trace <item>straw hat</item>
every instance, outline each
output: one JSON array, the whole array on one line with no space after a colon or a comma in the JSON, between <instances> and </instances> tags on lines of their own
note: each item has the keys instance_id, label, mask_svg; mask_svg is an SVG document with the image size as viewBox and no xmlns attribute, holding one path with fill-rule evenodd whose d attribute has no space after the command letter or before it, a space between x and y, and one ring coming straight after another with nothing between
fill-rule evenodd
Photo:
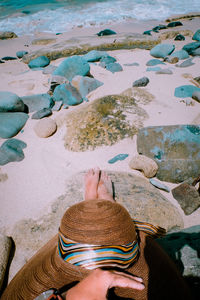
<instances>
[{"instance_id":1,"label":"straw hat","mask_svg":"<svg viewBox=\"0 0 200 300\"><path fill-rule=\"evenodd\" d=\"M113 268L123 268L123 272L127 272L143 278L145 289L141 291L122 288L115 288L113 293L118 296L133 299L190 299L187 288L173 263L158 245L150 236L162 234L163 230L152 225L141 222L133 221L126 209L119 204L103 200L92 200L88 201L84 201L74 205L67 210L62 218L58 234L54 237L33 256L14 277L4 292L1 299L6 300L22 299L29 300L36 298L40 293L51 288L60 288L65 285L70 283L79 281L85 277L91 272L91 269L103 266ZM115 254L119 252L119 257Z\"/></svg>"}]
</instances>

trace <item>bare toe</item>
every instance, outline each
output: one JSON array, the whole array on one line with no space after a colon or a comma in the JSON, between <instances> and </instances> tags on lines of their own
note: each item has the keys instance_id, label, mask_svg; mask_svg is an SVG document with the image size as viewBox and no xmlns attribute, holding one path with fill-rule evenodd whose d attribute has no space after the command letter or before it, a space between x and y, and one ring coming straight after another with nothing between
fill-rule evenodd
<instances>
[{"instance_id":1,"label":"bare toe","mask_svg":"<svg viewBox=\"0 0 200 300\"><path fill-rule=\"evenodd\" d=\"M100 172L99 168L89 169L85 176L85 200L97 199L97 191L99 179L99 172Z\"/></svg>"},{"instance_id":2,"label":"bare toe","mask_svg":"<svg viewBox=\"0 0 200 300\"><path fill-rule=\"evenodd\" d=\"M100 181L99 181L97 193L98 193L98 199L102 199L111 201L115 201L113 197L113 191L112 182L110 178L105 171L101 171Z\"/></svg>"}]
</instances>

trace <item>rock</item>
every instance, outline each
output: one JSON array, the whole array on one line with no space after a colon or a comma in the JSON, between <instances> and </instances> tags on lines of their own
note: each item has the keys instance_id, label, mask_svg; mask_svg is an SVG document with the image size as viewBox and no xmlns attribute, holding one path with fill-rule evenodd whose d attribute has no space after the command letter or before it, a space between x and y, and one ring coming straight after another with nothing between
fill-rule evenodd
<instances>
[{"instance_id":1,"label":"rock","mask_svg":"<svg viewBox=\"0 0 200 300\"><path fill-rule=\"evenodd\" d=\"M95 79L90 77L77 75L73 78L71 83L78 91L83 99L87 101L87 100L86 96L92 91L103 85L103 83Z\"/></svg>"},{"instance_id":2,"label":"rock","mask_svg":"<svg viewBox=\"0 0 200 300\"><path fill-rule=\"evenodd\" d=\"M163 248L171 258L174 262L181 273L185 279L190 278L199 278L200 262L199 254L200 252L200 225L196 225L198 226L194 226L180 230L175 232L169 233L165 236L156 240ZM199 293L197 297L193 299L198 299ZM199 286L197 284L196 288ZM194 285L193 289L196 287Z\"/></svg>"},{"instance_id":3,"label":"rock","mask_svg":"<svg viewBox=\"0 0 200 300\"><path fill-rule=\"evenodd\" d=\"M160 64L164 64L165 66L165 63L157 59L153 59L149 60L146 64L146 66L154 66Z\"/></svg>"},{"instance_id":4,"label":"rock","mask_svg":"<svg viewBox=\"0 0 200 300\"><path fill-rule=\"evenodd\" d=\"M190 58L186 60L180 64L175 65L178 67L185 68L183 67L188 67L194 65L193 60L192 62L193 58Z\"/></svg>"},{"instance_id":5,"label":"rock","mask_svg":"<svg viewBox=\"0 0 200 300\"><path fill-rule=\"evenodd\" d=\"M159 44L157 45L150 50L150 54L155 57L158 58L164 58L169 55L174 51L175 47L174 45L168 44Z\"/></svg>"},{"instance_id":6,"label":"rock","mask_svg":"<svg viewBox=\"0 0 200 300\"><path fill-rule=\"evenodd\" d=\"M149 78L147 77L143 77L133 82L132 86L135 87L142 87L147 86L147 85L149 82Z\"/></svg>"},{"instance_id":7,"label":"rock","mask_svg":"<svg viewBox=\"0 0 200 300\"><path fill-rule=\"evenodd\" d=\"M49 118L46 118L39 120L36 125L35 124L34 130L37 136L41 138L46 138L52 135L56 132L57 128L56 122L53 119Z\"/></svg>"},{"instance_id":8,"label":"rock","mask_svg":"<svg viewBox=\"0 0 200 300\"><path fill-rule=\"evenodd\" d=\"M27 147L26 143L23 142L17 139L11 139L7 140L1 145L0 150L0 165L4 165L10 162L19 161L20 161L24 159L24 156L23 149Z\"/></svg>"},{"instance_id":9,"label":"rock","mask_svg":"<svg viewBox=\"0 0 200 300\"><path fill-rule=\"evenodd\" d=\"M0 292L3 285L6 272L8 263L9 261L10 254L12 246L12 241L10 237L0 234Z\"/></svg>"},{"instance_id":10,"label":"rock","mask_svg":"<svg viewBox=\"0 0 200 300\"><path fill-rule=\"evenodd\" d=\"M170 74L168 75L173 74L172 70L168 69L162 69L158 71L157 70L156 74Z\"/></svg>"},{"instance_id":11,"label":"rock","mask_svg":"<svg viewBox=\"0 0 200 300\"><path fill-rule=\"evenodd\" d=\"M1 59L5 61L14 60L18 59L16 58L18 57L6 56L1 58Z\"/></svg>"},{"instance_id":12,"label":"rock","mask_svg":"<svg viewBox=\"0 0 200 300\"><path fill-rule=\"evenodd\" d=\"M182 34L178 34L175 38L174 40L181 40L179 41L185 40L185 38Z\"/></svg>"},{"instance_id":13,"label":"rock","mask_svg":"<svg viewBox=\"0 0 200 300\"><path fill-rule=\"evenodd\" d=\"M52 115L52 110L49 108L42 108L44 109L40 110L33 114L31 118L34 119L41 119L48 116Z\"/></svg>"},{"instance_id":14,"label":"rock","mask_svg":"<svg viewBox=\"0 0 200 300\"><path fill-rule=\"evenodd\" d=\"M80 151L93 150L97 147L104 145L112 145L124 138L134 136L142 125L144 120L147 116L146 112L136 104L133 97L118 95L109 95L95 100L81 108L68 114L66 119L67 131L65 138L65 146L68 150L77 152ZM126 114L127 108L132 116L130 121Z\"/></svg>"},{"instance_id":15,"label":"rock","mask_svg":"<svg viewBox=\"0 0 200 300\"><path fill-rule=\"evenodd\" d=\"M57 75L52 75L51 78L50 87L49 91L52 92L55 90L56 86L57 86L64 83L69 83L69 81L66 77Z\"/></svg>"},{"instance_id":16,"label":"rock","mask_svg":"<svg viewBox=\"0 0 200 300\"><path fill-rule=\"evenodd\" d=\"M26 123L26 122L28 119L28 115L22 112L2 112L4 113L0 113L0 137L3 138L10 138L14 136L23 128Z\"/></svg>"},{"instance_id":17,"label":"rock","mask_svg":"<svg viewBox=\"0 0 200 300\"><path fill-rule=\"evenodd\" d=\"M194 56L200 56L200 47L196 49L192 51L191 50L191 55Z\"/></svg>"},{"instance_id":18,"label":"rock","mask_svg":"<svg viewBox=\"0 0 200 300\"><path fill-rule=\"evenodd\" d=\"M166 181L176 183L182 182L190 177L193 178L197 177L199 175L200 161L200 125L173 125L169 126L155 126L145 127L139 130L137 137L137 147L138 153L154 159L158 165L157 178L162 181Z\"/></svg>"},{"instance_id":19,"label":"rock","mask_svg":"<svg viewBox=\"0 0 200 300\"><path fill-rule=\"evenodd\" d=\"M150 35L151 37L151 31L153 30L146 30L148 31L144 31L143 34L146 35Z\"/></svg>"},{"instance_id":20,"label":"rock","mask_svg":"<svg viewBox=\"0 0 200 300\"><path fill-rule=\"evenodd\" d=\"M121 161L127 158L128 156L128 154L119 154L117 155L108 161L108 163L112 164L118 161Z\"/></svg>"},{"instance_id":21,"label":"rock","mask_svg":"<svg viewBox=\"0 0 200 300\"><path fill-rule=\"evenodd\" d=\"M179 58L175 56L170 55L170 56L165 57L164 61L165 61L169 63L174 64L178 62L179 60Z\"/></svg>"},{"instance_id":22,"label":"rock","mask_svg":"<svg viewBox=\"0 0 200 300\"><path fill-rule=\"evenodd\" d=\"M56 101L55 104L52 109L54 111L59 111L61 108L63 104L62 101Z\"/></svg>"},{"instance_id":23,"label":"rock","mask_svg":"<svg viewBox=\"0 0 200 300\"><path fill-rule=\"evenodd\" d=\"M70 82L72 80L74 76L79 75L84 76L89 75L90 67L87 61L81 57L76 55L74 55L64 60L57 68L53 73L53 75L57 75L66 77Z\"/></svg>"},{"instance_id":24,"label":"rock","mask_svg":"<svg viewBox=\"0 0 200 300\"><path fill-rule=\"evenodd\" d=\"M200 88L197 87L192 85L182 85L184 86L180 86L176 88L175 89L174 96L177 97L181 98L192 97L193 93L196 91L200 91Z\"/></svg>"},{"instance_id":25,"label":"rock","mask_svg":"<svg viewBox=\"0 0 200 300\"><path fill-rule=\"evenodd\" d=\"M171 31L167 30L169 31L163 32L159 35L159 38L162 40L175 39L176 36L180 34L184 36L188 36L191 37L193 36L193 32L190 30L184 30L174 31L176 30Z\"/></svg>"},{"instance_id":26,"label":"rock","mask_svg":"<svg viewBox=\"0 0 200 300\"><path fill-rule=\"evenodd\" d=\"M103 57L107 57L108 55L108 53L104 51L92 50L87 53L88 54L83 55L83 58L88 62L94 62L98 61Z\"/></svg>"},{"instance_id":27,"label":"rock","mask_svg":"<svg viewBox=\"0 0 200 300\"><path fill-rule=\"evenodd\" d=\"M23 50L22 51L18 51L17 50L16 55L18 58L22 58L24 55L28 54L28 52Z\"/></svg>"},{"instance_id":28,"label":"rock","mask_svg":"<svg viewBox=\"0 0 200 300\"><path fill-rule=\"evenodd\" d=\"M77 105L83 102L83 98L82 97L76 88L71 85L70 83L65 83L67 84L62 84L57 86L54 91L53 94L53 100L56 101L62 101L62 103L70 106Z\"/></svg>"},{"instance_id":29,"label":"rock","mask_svg":"<svg viewBox=\"0 0 200 300\"><path fill-rule=\"evenodd\" d=\"M173 27L182 26L183 24L179 21L172 21L174 22L170 22L167 26L168 27Z\"/></svg>"},{"instance_id":30,"label":"rock","mask_svg":"<svg viewBox=\"0 0 200 300\"><path fill-rule=\"evenodd\" d=\"M125 66L139 66L139 63L135 62L131 63L127 63L123 65Z\"/></svg>"},{"instance_id":31,"label":"rock","mask_svg":"<svg viewBox=\"0 0 200 300\"><path fill-rule=\"evenodd\" d=\"M179 50L174 52L169 56L178 57L179 60L181 60L189 58L189 57L188 53L184 50Z\"/></svg>"},{"instance_id":32,"label":"rock","mask_svg":"<svg viewBox=\"0 0 200 300\"><path fill-rule=\"evenodd\" d=\"M150 178L149 182L156 187L167 192L170 192L170 189L165 185L154 178Z\"/></svg>"},{"instance_id":33,"label":"rock","mask_svg":"<svg viewBox=\"0 0 200 300\"><path fill-rule=\"evenodd\" d=\"M25 106L23 102L20 97L19 97L15 94L10 92L4 91L0 91L0 112L24 112L25 110Z\"/></svg>"},{"instance_id":34,"label":"rock","mask_svg":"<svg viewBox=\"0 0 200 300\"><path fill-rule=\"evenodd\" d=\"M200 29L198 29L195 33L192 38L193 40L200 41Z\"/></svg>"},{"instance_id":35,"label":"rock","mask_svg":"<svg viewBox=\"0 0 200 300\"><path fill-rule=\"evenodd\" d=\"M57 67L52 65L47 65L49 66L44 67L42 73L45 74L51 74L55 71Z\"/></svg>"},{"instance_id":36,"label":"rock","mask_svg":"<svg viewBox=\"0 0 200 300\"><path fill-rule=\"evenodd\" d=\"M19 37L13 32L9 31L2 31L4 32L0 31L0 40L2 40L15 38Z\"/></svg>"},{"instance_id":37,"label":"rock","mask_svg":"<svg viewBox=\"0 0 200 300\"><path fill-rule=\"evenodd\" d=\"M194 78L195 81L200 84L200 76L198 76Z\"/></svg>"},{"instance_id":38,"label":"rock","mask_svg":"<svg viewBox=\"0 0 200 300\"><path fill-rule=\"evenodd\" d=\"M123 70L122 66L118 63L108 63L110 64L106 64L106 69L112 72L113 73L121 71L123 71Z\"/></svg>"},{"instance_id":39,"label":"rock","mask_svg":"<svg viewBox=\"0 0 200 300\"><path fill-rule=\"evenodd\" d=\"M129 167L132 169L139 170L143 172L146 177L150 178L155 176L157 172L158 168L158 166L156 162L152 159L146 156L142 155L137 155L133 157L129 163Z\"/></svg>"},{"instance_id":40,"label":"rock","mask_svg":"<svg viewBox=\"0 0 200 300\"><path fill-rule=\"evenodd\" d=\"M116 59L114 57L107 55L109 56L103 57L100 59L99 67L100 66L102 67L105 68L107 64L116 62Z\"/></svg>"},{"instance_id":41,"label":"rock","mask_svg":"<svg viewBox=\"0 0 200 300\"><path fill-rule=\"evenodd\" d=\"M46 45L56 42L56 39L52 38L38 38L40 39L35 39L30 43L33 45Z\"/></svg>"},{"instance_id":42,"label":"rock","mask_svg":"<svg viewBox=\"0 0 200 300\"><path fill-rule=\"evenodd\" d=\"M149 67L145 70L148 71L155 71L156 72L161 70L161 67Z\"/></svg>"},{"instance_id":43,"label":"rock","mask_svg":"<svg viewBox=\"0 0 200 300\"><path fill-rule=\"evenodd\" d=\"M49 94L34 94L36 95L25 96L21 97L21 98L25 105L27 105L29 114L31 112L33 112L38 111L44 108L51 108L54 104L54 102L52 98Z\"/></svg>"},{"instance_id":44,"label":"rock","mask_svg":"<svg viewBox=\"0 0 200 300\"><path fill-rule=\"evenodd\" d=\"M38 68L42 68L48 66L50 62L49 58L45 56L40 56L32 60L28 63L29 68L33 69Z\"/></svg>"},{"instance_id":45,"label":"rock","mask_svg":"<svg viewBox=\"0 0 200 300\"><path fill-rule=\"evenodd\" d=\"M199 102L200 104L200 91L194 91L192 94L192 98Z\"/></svg>"},{"instance_id":46,"label":"rock","mask_svg":"<svg viewBox=\"0 0 200 300\"><path fill-rule=\"evenodd\" d=\"M5 173L1 172L1 168L0 170L0 182L4 182L8 179L8 175Z\"/></svg>"},{"instance_id":47,"label":"rock","mask_svg":"<svg viewBox=\"0 0 200 300\"><path fill-rule=\"evenodd\" d=\"M112 35L116 34L116 32L112 30L108 29L105 29L97 33L98 36Z\"/></svg>"},{"instance_id":48,"label":"rock","mask_svg":"<svg viewBox=\"0 0 200 300\"><path fill-rule=\"evenodd\" d=\"M165 25L159 24L161 25L156 26L152 29L154 32L158 32L160 30L167 29L167 26Z\"/></svg>"},{"instance_id":49,"label":"rock","mask_svg":"<svg viewBox=\"0 0 200 300\"><path fill-rule=\"evenodd\" d=\"M178 202L186 215L190 215L192 213L197 209L200 207L200 196L196 188L193 186L185 182L181 184L173 189L172 190L172 194L173 196Z\"/></svg>"},{"instance_id":50,"label":"rock","mask_svg":"<svg viewBox=\"0 0 200 300\"><path fill-rule=\"evenodd\" d=\"M182 50L185 50L189 55L195 50L200 47L200 42L193 42L188 44L187 44L183 46Z\"/></svg>"}]
</instances>

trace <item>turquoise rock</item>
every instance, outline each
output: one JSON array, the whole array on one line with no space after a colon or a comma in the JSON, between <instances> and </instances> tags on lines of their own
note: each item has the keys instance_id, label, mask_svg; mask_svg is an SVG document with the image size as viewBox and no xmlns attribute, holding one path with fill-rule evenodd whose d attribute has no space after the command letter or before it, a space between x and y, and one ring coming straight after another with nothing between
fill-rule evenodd
<instances>
[{"instance_id":1,"label":"turquoise rock","mask_svg":"<svg viewBox=\"0 0 200 300\"><path fill-rule=\"evenodd\" d=\"M72 81L72 85L76 88L84 100L87 101L87 100L86 96L92 91L103 85L103 82L101 82L93 78L86 76L75 76Z\"/></svg>"},{"instance_id":2,"label":"turquoise rock","mask_svg":"<svg viewBox=\"0 0 200 300\"><path fill-rule=\"evenodd\" d=\"M153 59L149 60L146 64L146 66L154 66L160 64L162 64L167 65L165 63L157 59Z\"/></svg>"},{"instance_id":3,"label":"turquoise rock","mask_svg":"<svg viewBox=\"0 0 200 300\"><path fill-rule=\"evenodd\" d=\"M82 57L88 62L94 62L98 61L103 57L107 57L108 55L108 53L104 51L92 50L90 51Z\"/></svg>"},{"instance_id":4,"label":"turquoise rock","mask_svg":"<svg viewBox=\"0 0 200 300\"><path fill-rule=\"evenodd\" d=\"M167 26L168 27L173 27L182 26L183 24L179 21L172 21L174 22L170 22Z\"/></svg>"},{"instance_id":5,"label":"turquoise rock","mask_svg":"<svg viewBox=\"0 0 200 300\"><path fill-rule=\"evenodd\" d=\"M158 188L167 192L170 192L170 189L165 185L154 178L150 178L149 181L151 184Z\"/></svg>"},{"instance_id":6,"label":"turquoise rock","mask_svg":"<svg viewBox=\"0 0 200 300\"><path fill-rule=\"evenodd\" d=\"M123 71L123 70L122 66L118 63L108 63L110 64L106 64L106 69L113 73Z\"/></svg>"},{"instance_id":7,"label":"turquoise rock","mask_svg":"<svg viewBox=\"0 0 200 300\"><path fill-rule=\"evenodd\" d=\"M107 64L111 63L115 63L116 61L116 59L114 57L110 56L105 56L107 57L102 57L100 60L100 61L99 65L104 68L105 68Z\"/></svg>"},{"instance_id":8,"label":"turquoise rock","mask_svg":"<svg viewBox=\"0 0 200 300\"><path fill-rule=\"evenodd\" d=\"M175 47L174 45L170 44L159 44L157 45L150 50L150 54L153 56L157 58L164 58L169 55L174 51Z\"/></svg>"},{"instance_id":9,"label":"turquoise rock","mask_svg":"<svg viewBox=\"0 0 200 300\"><path fill-rule=\"evenodd\" d=\"M31 118L34 119L41 119L45 117L47 117L51 115L52 115L52 110L49 108L43 108L43 109L38 111L33 114Z\"/></svg>"},{"instance_id":10,"label":"turquoise rock","mask_svg":"<svg viewBox=\"0 0 200 300\"><path fill-rule=\"evenodd\" d=\"M181 98L192 97L192 94L196 91L200 91L200 88L197 87L192 85L182 85L184 86L180 86L176 88L175 89L174 96L177 97Z\"/></svg>"},{"instance_id":11,"label":"turquoise rock","mask_svg":"<svg viewBox=\"0 0 200 300\"><path fill-rule=\"evenodd\" d=\"M142 33L145 35L152 35L151 32L153 30L147 30Z\"/></svg>"},{"instance_id":12,"label":"turquoise rock","mask_svg":"<svg viewBox=\"0 0 200 300\"><path fill-rule=\"evenodd\" d=\"M108 163L112 164L120 160L121 161L125 159L130 155L127 154L119 154L117 155L108 161Z\"/></svg>"},{"instance_id":13,"label":"turquoise rock","mask_svg":"<svg viewBox=\"0 0 200 300\"><path fill-rule=\"evenodd\" d=\"M62 101L63 104L71 106L77 105L83 102L83 99L79 92L78 92L76 88L74 88L70 83L68 84L62 84L57 86L54 91L53 96L54 101Z\"/></svg>"},{"instance_id":14,"label":"turquoise rock","mask_svg":"<svg viewBox=\"0 0 200 300\"><path fill-rule=\"evenodd\" d=\"M196 49L192 51L191 50L191 55L194 56L200 56L200 47Z\"/></svg>"},{"instance_id":15,"label":"turquoise rock","mask_svg":"<svg viewBox=\"0 0 200 300\"><path fill-rule=\"evenodd\" d=\"M90 68L89 64L86 60L79 56L75 55L64 60L57 68L53 73L53 75L57 75L66 77L70 82L74 76L78 75L85 76L89 74Z\"/></svg>"},{"instance_id":16,"label":"turquoise rock","mask_svg":"<svg viewBox=\"0 0 200 300\"><path fill-rule=\"evenodd\" d=\"M116 32L112 30L108 29L105 29L97 33L98 36L112 35L117 33Z\"/></svg>"},{"instance_id":17,"label":"turquoise rock","mask_svg":"<svg viewBox=\"0 0 200 300\"><path fill-rule=\"evenodd\" d=\"M192 60L194 59L192 58L188 58L188 59L181 63L182 64L178 64L175 66L183 68L185 67L188 67L194 65L195 63L194 64Z\"/></svg>"},{"instance_id":18,"label":"turquoise rock","mask_svg":"<svg viewBox=\"0 0 200 300\"><path fill-rule=\"evenodd\" d=\"M24 156L23 149L27 147L26 143L17 139L9 139L2 144L0 148L0 165L4 165L10 162L19 161L23 160L24 158Z\"/></svg>"},{"instance_id":19,"label":"turquoise rock","mask_svg":"<svg viewBox=\"0 0 200 300\"><path fill-rule=\"evenodd\" d=\"M175 40L179 40L177 41L181 40L179 41L185 40L185 38L182 34L178 34L174 39Z\"/></svg>"},{"instance_id":20,"label":"turquoise rock","mask_svg":"<svg viewBox=\"0 0 200 300\"><path fill-rule=\"evenodd\" d=\"M179 51L174 51L170 56L177 57L180 59L178 60L183 60L189 58L189 55L187 51L183 50L177 50Z\"/></svg>"},{"instance_id":21,"label":"turquoise rock","mask_svg":"<svg viewBox=\"0 0 200 300\"><path fill-rule=\"evenodd\" d=\"M38 111L44 108L52 108L54 104L54 102L52 98L49 94L34 94L36 95L25 96L21 97L21 98L24 103L28 108L28 113Z\"/></svg>"},{"instance_id":22,"label":"turquoise rock","mask_svg":"<svg viewBox=\"0 0 200 300\"><path fill-rule=\"evenodd\" d=\"M47 64L48 66L50 62L49 58L48 58L45 56L40 56L32 60L28 63L29 68L33 69L38 68L42 68L47 66Z\"/></svg>"},{"instance_id":23,"label":"turquoise rock","mask_svg":"<svg viewBox=\"0 0 200 300\"><path fill-rule=\"evenodd\" d=\"M200 29L198 29L195 33L192 38L193 40L200 41Z\"/></svg>"},{"instance_id":24,"label":"turquoise rock","mask_svg":"<svg viewBox=\"0 0 200 300\"><path fill-rule=\"evenodd\" d=\"M19 58L21 58L25 55L29 53L26 51L21 50L23 51L18 51L16 52L16 56Z\"/></svg>"},{"instance_id":25,"label":"turquoise rock","mask_svg":"<svg viewBox=\"0 0 200 300\"><path fill-rule=\"evenodd\" d=\"M19 97L15 94L11 92L4 91L0 91L0 112L24 112L25 108L24 102L22 101L20 97Z\"/></svg>"},{"instance_id":26,"label":"turquoise rock","mask_svg":"<svg viewBox=\"0 0 200 300\"><path fill-rule=\"evenodd\" d=\"M156 72L161 70L161 67L149 67L145 70L148 71L155 71Z\"/></svg>"},{"instance_id":27,"label":"turquoise rock","mask_svg":"<svg viewBox=\"0 0 200 300\"><path fill-rule=\"evenodd\" d=\"M0 113L0 137L3 138L10 138L16 135L24 126L29 117L28 115L22 112L2 112L4 113Z\"/></svg>"},{"instance_id":28,"label":"turquoise rock","mask_svg":"<svg viewBox=\"0 0 200 300\"><path fill-rule=\"evenodd\" d=\"M187 44L183 46L182 50L184 50L189 54L190 54L195 50L200 47L200 42L194 42Z\"/></svg>"}]
</instances>

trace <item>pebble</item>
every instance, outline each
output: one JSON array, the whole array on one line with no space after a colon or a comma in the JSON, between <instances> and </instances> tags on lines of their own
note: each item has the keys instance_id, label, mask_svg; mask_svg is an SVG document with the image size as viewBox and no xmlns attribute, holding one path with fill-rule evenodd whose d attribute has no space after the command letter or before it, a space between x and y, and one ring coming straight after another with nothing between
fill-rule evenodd
<instances>
[{"instance_id":1,"label":"pebble","mask_svg":"<svg viewBox=\"0 0 200 300\"><path fill-rule=\"evenodd\" d=\"M127 154L119 154L117 155L108 161L108 163L112 164L120 160L121 161L125 159L130 155Z\"/></svg>"},{"instance_id":2,"label":"pebble","mask_svg":"<svg viewBox=\"0 0 200 300\"><path fill-rule=\"evenodd\" d=\"M160 182L154 178L150 178L149 180L151 184L158 188L167 192L170 192L170 189L165 185Z\"/></svg>"}]
</instances>

